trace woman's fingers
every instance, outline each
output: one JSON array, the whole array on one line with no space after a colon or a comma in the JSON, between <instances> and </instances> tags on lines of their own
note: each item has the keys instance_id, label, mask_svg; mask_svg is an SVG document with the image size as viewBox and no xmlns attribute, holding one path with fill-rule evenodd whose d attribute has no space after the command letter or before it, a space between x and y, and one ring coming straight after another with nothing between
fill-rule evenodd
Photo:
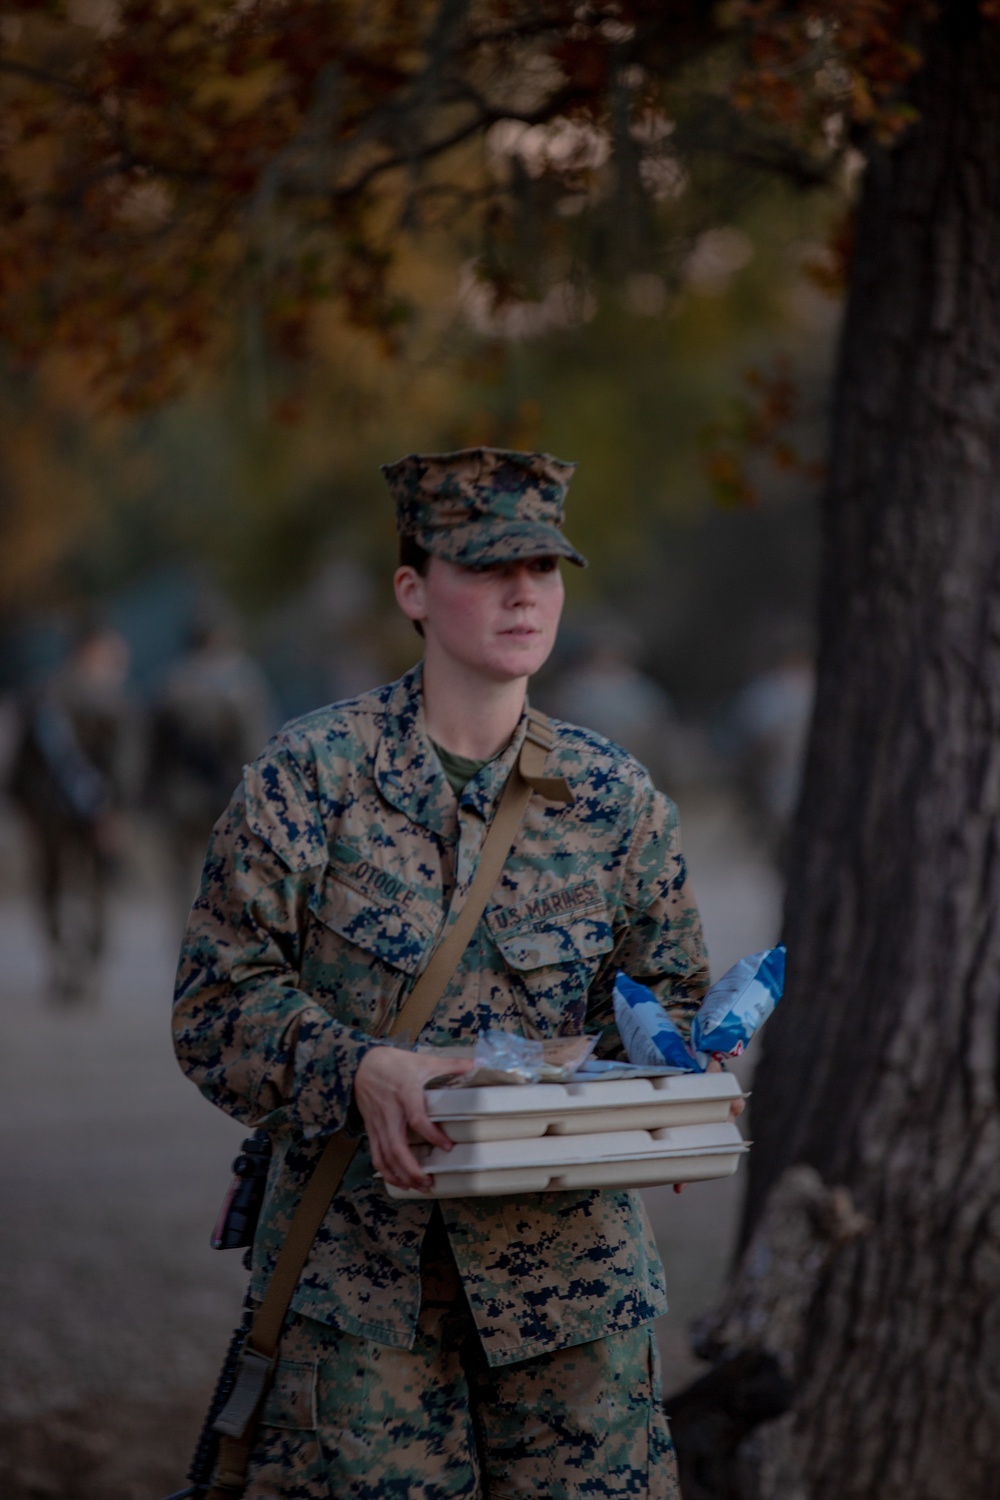
<instances>
[{"instance_id":1,"label":"woman's fingers","mask_svg":"<svg viewBox=\"0 0 1000 1500\"><path fill-rule=\"evenodd\" d=\"M452 1150L453 1143L444 1130L427 1116L426 1111L415 1113L409 1124L410 1131L419 1136L430 1145L446 1151Z\"/></svg>"},{"instance_id":2,"label":"woman's fingers","mask_svg":"<svg viewBox=\"0 0 1000 1500\"><path fill-rule=\"evenodd\" d=\"M389 1160L383 1172L383 1177L393 1185L405 1189L429 1192L433 1186L432 1178L424 1172L409 1148L404 1147Z\"/></svg>"},{"instance_id":3,"label":"woman's fingers","mask_svg":"<svg viewBox=\"0 0 1000 1500\"><path fill-rule=\"evenodd\" d=\"M374 1167L387 1180L400 1187L408 1187L417 1185L415 1180L423 1176L405 1142L406 1129L405 1114L400 1101L391 1092L379 1100L378 1107L369 1107L366 1119L366 1128Z\"/></svg>"},{"instance_id":4,"label":"woman's fingers","mask_svg":"<svg viewBox=\"0 0 1000 1500\"><path fill-rule=\"evenodd\" d=\"M432 1078L440 1076L441 1061L431 1053L412 1053L390 1048L377 1048L367 1053L360 1064L354 1086L355 1098L362 1114L375 1168L387 1182L402 1188L430 1191L433 1180L423 1169L410 1146L409 1137L411 1132L433 1146L450 1151L452 1143L441 1127L431 1120L427 1112L425 1085ZM474 1065L472 1059L455 1063L450 1070L453 1075L466 1074Z\"/></svg>"},{"instance_id":5,"label":"woman's fingers","mask_svg":"<svg viewBox=\"0 0 1000 1500\"><path fill-rule=\"evenodd\" d=\"M407 1099L407 1121L409 1129L431 1145L447 1151L451 1151L453 1143L442 1128L430 1118L427 1109L427 1095L424 1085L432 1078L440 1076L440 1062L432 1057L424 1058L418 1054L427 1066L419 1087L414 1089ZM469 1072L475 1065L472 1059L454 1064L451 1076L460 1076Z\"/></svg>"},{"instance_id":6,"label":"woman's fingers","mask_svg":"<svg viewBox=\"0 0 1000 1500\"><path fill-rule=\"evenodd\" d=\"M407 1143L405 1119L401 1116L393 1128L369 1137L372 1148L373 1163L387 1181L398 1187L426 1191L432 1186L431 1180L423 1170Z\"/></svg>"},{"instance_id":7,"label":"woman's fingers","mask_svg":"<svg viewBox=\"0 0 1000 1500\"><path fill-rule=\"evenodd\" d=\"M431 1179L424 1171L413 1152L409 1139L411 1129L416 1130L423 1107L422 1089L416 1089L393 1100L391 1105L373 1124L381 1165L377 1162L373 1148L373 1162L386 1180L398 1187L428 1191L432 1185Z\"/></svg>"},{"instance_id":8,"label":"woman's fingers","mask_svg":"<svg viewBox=\"0 0 1000 1500\"><path fill-rule=\"evenodd\" d=\"M729 1119L735 1120L744 1111L746 1102L742 1097L730 1103ZM707 1072L718 1072L723 1071L723 1063L718 1059L713 1057L709 1062L706 1069Z\"/></svg>"},{"instance_id":9,"label":"woman's fingers","mask_svg":"<svg viewBox=\"0 0 1000 1500\"><path fill-rule=\"evenodd\" d=\"M394 1123L387 1149L389 1164L395 1175L393 1179L399 1186L429 1192L433 1182L419 1162L413 1151L409 1138L413 1123L414 1108L411 1101L404 1101L404 1106L398 1119Z\"/></svg>"},{"instance_id":10,"label":"woman's fingers","mask_svg":"<svg viewBox=\"0 0 1000 1500\"><path fill-rule=\"evenodd\" d=\"M428 1116L426 1094L422 1088L413 1091L407 1101L407 1124L410 1130L433 1146L450 1151L453 1143L441 1127Z\"/></svg>"}]
</instances>

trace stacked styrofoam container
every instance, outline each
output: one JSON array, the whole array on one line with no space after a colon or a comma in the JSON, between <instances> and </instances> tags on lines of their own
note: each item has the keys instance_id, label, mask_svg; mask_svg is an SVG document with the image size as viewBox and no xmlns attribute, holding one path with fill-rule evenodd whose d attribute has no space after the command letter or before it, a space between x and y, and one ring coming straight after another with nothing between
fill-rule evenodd
<instances>
[{"instance_id":1,"label":"stacked styrofoam container","mask_svg":"<svg viewBox=\"0 0 1000 1500\"><path fill-rule=\"evenodd\" d=\"M632 1187L707 1179L732 1174L748 1147L730 1116L731 1105L742 1096L738 1081L726 1072L548 1084L428 1089L428 1112L455 1144L450 1151L428 1147L415 1148L434 1186L427 1195L386 1185L394 1198L444 1198L567 1190L590 1187Z\"/></svg>"}]
</instances>

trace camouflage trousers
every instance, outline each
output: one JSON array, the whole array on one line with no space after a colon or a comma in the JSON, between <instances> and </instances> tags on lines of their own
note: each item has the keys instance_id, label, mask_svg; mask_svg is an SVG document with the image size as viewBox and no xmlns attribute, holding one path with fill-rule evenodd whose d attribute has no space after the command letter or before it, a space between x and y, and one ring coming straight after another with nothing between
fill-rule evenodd
<instances>
[{"instance_id":1,"label":"camouflage trousers","mask_svg":"<svg viewBox=\"0 0 1000 1500\"><path fill-rule=\"evenodd\" d=\"M251 1462L245 1500L476 1500L601 1500L607 1497L634 1497L638 1500L680 1500L674 1454L661 1404L655 1342L649 1325L498 1368L487 1367L438 1215L427 1237L422 1265L422 1300L414 1348L398 1349L346 1334L311 1319L294 1316L282 1340L281 1356Z\"/></svg>"}]
</instances>

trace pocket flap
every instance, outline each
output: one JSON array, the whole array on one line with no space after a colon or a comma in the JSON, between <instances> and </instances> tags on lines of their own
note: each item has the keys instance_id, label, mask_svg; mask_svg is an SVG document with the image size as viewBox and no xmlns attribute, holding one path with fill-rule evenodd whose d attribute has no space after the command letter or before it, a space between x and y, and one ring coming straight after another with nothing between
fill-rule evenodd
<instances>
[{"instance_id":1,"label":"pocket flap","mask_svg":"<svg viewBox=\"0 0 1000 1500\"><path fill-rule=\"evenodd\" d=\"M286 1429L310 1430L316 1427L315 1398L317 1370L315 1361L302 1362L278 1359L273 1383L264 1403L261 1419L262 1425Z\"/></svg>"},{"instance_id":2,"label":"pocket flap","mask_svg":"<svg viewBox=\"0 0 1000 1500\"><path fill-rule=\"evenodd\" d=\"M431 935L409 914L405 915L390 901L376 902L347 883L329 866L309 898L309 908L319 922L341 937L371 953L387 965L409 975L414 973L431 939Z\"/></svg>"},{"instance_id":3,"label":"pocket flap","mask_svg":"<svg viewBox=\"0 0 1000 1500\"><path fill-rule=\"evenodd\" d=\"M493 938L508 965L517 970L529 970L545 966L563 966L593 959L611 951L614 945L614 931L604 911L590 916L580 916L561 922L551 920L520 928L514 933L503 931L491 912L487 918Z\"/></svg>"}]
</instances>

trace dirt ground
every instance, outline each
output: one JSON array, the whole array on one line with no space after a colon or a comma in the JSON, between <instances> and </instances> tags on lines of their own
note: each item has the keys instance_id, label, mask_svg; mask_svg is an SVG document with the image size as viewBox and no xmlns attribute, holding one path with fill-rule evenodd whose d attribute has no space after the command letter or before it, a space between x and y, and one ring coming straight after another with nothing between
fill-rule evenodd
<instances>
[{"instance_id":1,"label":"dirt ground","mask_svg":"<svg viewBox=\"0 0 1000 1500\"><path fill-rule=\"evenodd\" d=\"M168 1018L176 936L148 857L140 860L114 901L111 941L99 1003L78 1013L55 1009L46 998L44 951L38 923L23 887L23 846L10 818L0 820L0 861L7 873L0 896L0 1010L5 1038L0 1063L0 1203L0 1316L6 1354L0 1365L0 1497L16 1500L156 1500L180 1487L225 1344L238 1317L244 1279L238 1252L214 1253L207 1241L243 1131L203 1101L177 1070L169 1047ZM749 843L731 804L715 796L682 804L687 850L704 916L715 973L774 940L779 919L776 877ZM686 1326L718 1293L732 1242L742 1182L738 1178L692 1186L680 1198L667 1189L649 1190L646 1199L667 1266L672 1305L659 1330L668 1390L698 1372L686 1346Z\"/></svg>"}]
</instances>

